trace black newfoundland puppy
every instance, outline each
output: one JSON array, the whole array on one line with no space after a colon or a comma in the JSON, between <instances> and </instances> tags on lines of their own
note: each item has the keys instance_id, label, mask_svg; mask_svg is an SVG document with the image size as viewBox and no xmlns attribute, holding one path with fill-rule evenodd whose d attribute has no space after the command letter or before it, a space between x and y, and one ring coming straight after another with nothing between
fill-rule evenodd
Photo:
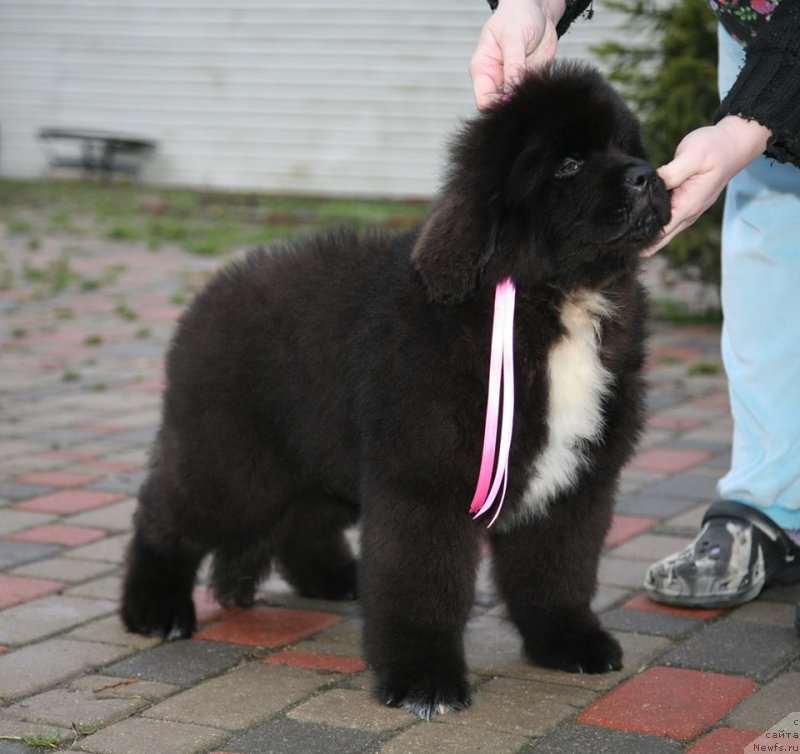
<instances>
[{"instance_id":1,"label":"black newfoundland puppy","mask_svg":"<svg viewBox=\"0 0 800 754\"><path fill-rule=\"evenodd\" d=\"M619 471L633 451L643 414L642 366L645 300L636 277L640 254L669 219L669 194L646 159L635 117L595 71L572 63L523 80L512 97L471 121L456 139L444 188L421 227L405 235L331 234L253 251L241 262L221 270L184 313L169 351L163 422L140 495L124 586L122 620L132 632L187 638L197 627L191 592L202 557L213 552L212 586L223 605L251 605L257 585L275 559L299 594L321 598L363 600L365 655L376 674L378 698L428 718L469 704L462 632L471 610L480 546L489 516L476 520L468 513L481 464L495 287L507 277L516 284L514 373L516 394L505 503L490 533L495 579L532 663L594 674L621 668L621 650L590 609L600 551L609 524ZM362 555L358 569L342 530L362 519Z\"/></svg>"}]
</instances>

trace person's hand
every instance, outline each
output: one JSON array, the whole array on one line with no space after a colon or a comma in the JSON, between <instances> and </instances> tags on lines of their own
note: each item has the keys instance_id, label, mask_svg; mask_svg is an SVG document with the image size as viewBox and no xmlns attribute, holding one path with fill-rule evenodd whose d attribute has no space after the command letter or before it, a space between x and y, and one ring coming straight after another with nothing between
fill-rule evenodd
<instances>
[{"instance_id":1,"label":"person's hand","mask_svg":"<svg viewBox=\"0 0 800 754\"><path fill-rule=\"evenodd\" d=\"M549 65L555 55L558 41L556 26L565 11L565 0L500 0L498 8L483 28L469 68L476 105L481 110L487 109L499 96L508 91L529 70L538 70Z\"/></svg>"},{"instance_id":2,"label":"person's hand","mask_svg":"<svg viewBox=\"0 0 800 754\"><path fill-rule=\"evenodd\" d=\"M703 127L689 133L678 145L673 160L658 169L658 173L672 193L671 198L671 218L656 243L643 252L641 256L650 256L665 246L679 233L694 223L715 201L731 178L765 150L771 131L757 122L734 116L727 116L713 126Z\"/></svg>"}]
</instances>

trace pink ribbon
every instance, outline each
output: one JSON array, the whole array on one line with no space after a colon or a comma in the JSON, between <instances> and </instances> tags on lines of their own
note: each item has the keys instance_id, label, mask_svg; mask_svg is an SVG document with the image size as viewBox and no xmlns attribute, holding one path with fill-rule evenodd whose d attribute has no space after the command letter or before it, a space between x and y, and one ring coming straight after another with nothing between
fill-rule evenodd
<instances>
[{"instance_id":1,"label":"pink ribbon","mask_svg":"<svg viewBox=\"0 0 800 754\"><path fill-rule=\"evenodd\" d=\"M482 457L477 486L469 509L476 519L485 513L494 503L502 489L494 515L487 528L494 524L502 508L507 488L508 463L513 425L514 399L513 333L515 296L515 286L509 277L496 285L491 350L487 406ZM493 482L492 473L496 456L497 462ZM499 449L496 454L499 421ZM502 391L502 415L500 412Z\"/></svg>"}]
</instances>

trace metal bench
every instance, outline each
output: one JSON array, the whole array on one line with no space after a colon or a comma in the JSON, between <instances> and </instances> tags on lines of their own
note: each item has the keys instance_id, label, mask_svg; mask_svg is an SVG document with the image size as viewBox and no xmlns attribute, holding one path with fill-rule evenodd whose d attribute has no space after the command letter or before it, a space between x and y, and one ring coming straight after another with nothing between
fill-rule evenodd
<instances>
[{"instance_id":1,"label":"metal bench","mask_svg":"<svg viewBox=\"0 0 800 754\"><path fill-rule=\"evenodd\" d=\"M98 177L109 179L115 174L126 174L132 177L137 177L145 158L155 150L157 142L151 139L128 134L110 132L94 129L79 129L55 127L41 129L38 134L38 138L45 143L45 148L48 153L48 161L50 169L67 168L78 169L87 177ZM63 148L64 143L72 145L71 154L67 154Z\"/></svg>"}]
</instances>

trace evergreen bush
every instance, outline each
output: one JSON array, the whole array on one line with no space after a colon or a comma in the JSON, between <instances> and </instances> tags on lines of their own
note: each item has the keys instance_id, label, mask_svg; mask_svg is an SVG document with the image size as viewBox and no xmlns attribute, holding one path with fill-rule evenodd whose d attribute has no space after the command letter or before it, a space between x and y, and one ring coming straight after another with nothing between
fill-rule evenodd
<instances>
[{"instance_id":1,"label":"evergreen bush","mask_svg":"<svg viewBox=\"0 0 800 754\"><path fill-rule=\"evenodd\" d=\"M718 103L716 68L717 64L716 19L703 0L675 0L668 4L658 0L607 0L607 6L628 16L630 33L625 41L609 42L593 49L606 64L609 77L642 119L645 145L654 164L661 165L670 161L680 140L692 130L710 124ZM720 281L720 234L722 203L721 198L694 225L677 236L664 251L670 267L686 277L718 288Z\"/></svg>"}]
</instances>

